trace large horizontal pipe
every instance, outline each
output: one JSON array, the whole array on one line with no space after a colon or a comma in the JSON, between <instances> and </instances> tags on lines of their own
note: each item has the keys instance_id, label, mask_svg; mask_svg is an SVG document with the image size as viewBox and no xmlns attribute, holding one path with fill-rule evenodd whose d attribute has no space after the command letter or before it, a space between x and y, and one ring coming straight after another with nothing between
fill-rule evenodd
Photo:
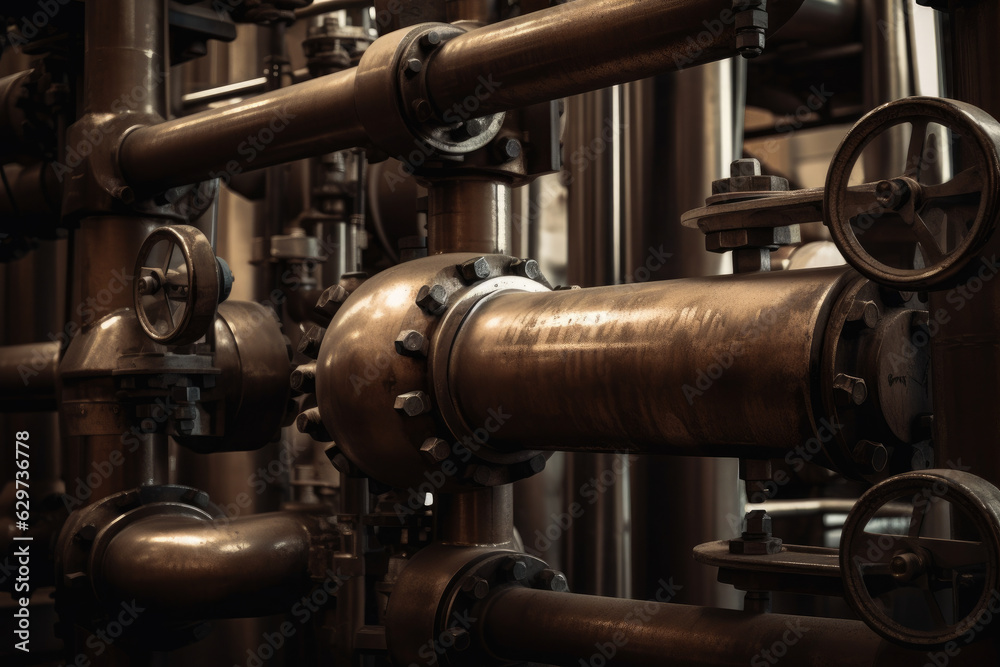
<instances>
[{"instance_id":1,"label":"large horizontal pipe","mask_svg":"<svg viewBox=\"0 0 1000 667\"><path fill-rule=\"evenodd\" d=\"M474 98L481 114L504 111L731 56L735 53L734 23L731 0L579 0L471 31L447 43L429 62L427 77L433 103L440 112ZM370 143L355 104L356 68L287 87L225 107L137 129L123 139L119 161L127 181L135 187L162 188L259 168ZM772 31L783 25L803 0L772 0L768 7ZM394 82L397 74L387 62L373 65ZM385 105L395 105L397 100L385 99Z\"/></svg>"},{"instance_id":2,"label":"large horizontal pipe","mask_svg":"<svg viewBox=\"0 0 1000 667\"><path fill-rule=\"evenodd\" d=\"M220 178L225 182L243 172L364 144L368 140L355 108L354 89L356 72L354 68L290 86L217 109L212 109L155 125L139 128L127 135L121 148L120 162L126 180L135 187L162 188L213 178Z\"/></svg>"},{"instance_id":3,"label":"large horizontal pipe","mask_svg":"<svg viewBox=\"0 0 1000 667\"><path fill-rule=\"evenodd\" d=\"M218 522L187 516L157 515L135 521L111 538L93 572L96 585L121 599L131 599L160 613L187 614L200 618L261 615L281 610L282 605L306 592L310 584L308 573L310 542L309 530L301 517L290 513L271 513Z\"/></svg>"},{"instance_id":4,"label":"large horizontal pipe","mask_svg":"<svg viewBox=\"0 0 1000 667\"><path fill-rule=\"evenodd\" d=\"M772 614L754 614L738 611L674 604L599 597L521 588L498 590L480 615L482 638L488 648L502 658L569 666L602 664L617 665L667 665L678 667L769 665L780 664L826 667L921 666L933 660L938 651L909 651L883 641L860 621ZM966 646L963 642L960 653L939 654L952 665L976 665L997 664L996 650L988 641ZM671 581L661 591L666 599Z\"/></svg>"},{"instance_id":5,"label":"large horizontal pipe","mask_svg":"<svg viewBox=\"0 0 1000 667\"><path fill-rule=\"evenodd\" d=\"M61 345L57 342L45 342L19 345L0 347L0 406L0 411L7 412L57 410L56 393L57 369Z\"/></svg>"},{"instance_id":6,"label":"large horizontal pipe","mask_svg":"<svg viewBox=\"0 0 1000 667\"><path fill-rule=\"evenodd\" d=\"M732 0L578 0L469 32L448 42L429 64L428 79L431 101L442 111L461 103L483 87L483 81L492 81L488 94L478 96L478 113L495 113L639 79L733 56L736 52L735 24ZM777 30L792 16L803 0L771 0L767 5L771 31Z\"/></svg>"},{"instance_id":7,"label":"large horizontal pipe","mask_svg":"<svg viewBox=\"0 0 1000 667\"><path fill-rule=\"evenodd\" d=\"M815 434L821 395L816 383L823 337L830 311L852 272L839 268L701 278L553 292L500 294L478 305L457 333L449 362L450 393L467 426L488 424L499 405L509 418L489 439L490 447L501 449L624 451L655 454L780 457Z\"/></svg>"}]
</instances>

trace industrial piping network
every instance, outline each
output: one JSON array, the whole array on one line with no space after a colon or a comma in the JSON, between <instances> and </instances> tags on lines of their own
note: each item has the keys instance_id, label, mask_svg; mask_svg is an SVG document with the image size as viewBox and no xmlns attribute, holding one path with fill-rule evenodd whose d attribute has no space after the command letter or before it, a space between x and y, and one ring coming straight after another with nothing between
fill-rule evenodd
<instances>
[{"instance_id":1,"label":"industrial piping network","mask_svg":"<svg viewBox=\"0 0 1000 667\"><path fill-rule=\"evenodd\" d=\"M734 274L555 288L525 247L513 201L543 174L560 171L560 99L724 60L740 72L788 31L808 42L816 23L869 14L911 3L802 0L641 0L380 2L249 2L216 7L159 0L87 0L66 5L37 42L12 11L4 59L35 56L32 66L0 79L5 345L0 350L7 559L31 565L29 582L6 576L7 654L22 664L265 664L388 665L764 665L988 665L1000 657L993 619L1000 593L1000 462L991 445L1000 431L1000 288L995 282L1000 185L1000 93L989 70L1000 8L988 0L932 2L948 66L948 96L903 94L869 106L836 149L823 188L800 189L739 154L697 204L658 224L700 229L710 252L733 251ZM664 456L735 460L749 502L736 536L695 546L696 566L746 594L742 610L675 601L687 581L664 575L638 599L574 593L575 580L530 551L515 524L519 485L541 475L554 452L617 456L635 470ZM233 39L233 22L265 25L272 39L262 81L186 99L190 106L238 96L238 101L188 113L167 74L172 64L198 58L208 40ZM791 543L777 532L768 497L806 465L855 486L837 546ZM392 199L365 185L378 165L398 165L384 180L418 181L427 231L393 246L368 268L365 237L396 237L368 209ZM810 223L824 223L846 265L778 271L778 248L798 245ZM217 253L223 233L254 236L253 300L228 299L243 275ZM218 223L220 187L263 193L265 212L239 230ZM323 19L308 28L309 72L292 72L284 44L290 26L320 14L360 12L357 24ZM37 326L60 334L18 341L17 266L49 277L31 286ZM785 592L844 602L838 612L774 613L771 602ZM679 499L644 527L669 535L689 509ZM300 184L282 165L306 159L308 203L290 213ZM361 27L382 12L388 17L377 38ZM61 267L39 255L62 242Z\"/></svg>"}]
</instances>

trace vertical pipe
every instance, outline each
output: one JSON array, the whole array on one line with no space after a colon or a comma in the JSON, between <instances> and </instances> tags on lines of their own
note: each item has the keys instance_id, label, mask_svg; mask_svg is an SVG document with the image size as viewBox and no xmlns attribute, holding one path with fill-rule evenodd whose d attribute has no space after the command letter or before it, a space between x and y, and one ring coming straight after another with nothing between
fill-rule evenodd
<instances>
[{"instance_id":1,"label":"vertical pipe","mask_svg":"<svg viewBox=\"0 0 1000 667\"><path fill-rule=\"evenodd\" d=\"M713 180L728 176L730 163L742 155L742 135L747 65L740 57L666 74L644 83L652 100L640 107L631 135L648 147L649 157L635 159L641 164L650 164L650 182L640 200L648 212L642 237L632 244L636 256L628 263L634 280L659 280L727 273L730 265L725 255L706 252L702 233L680 227L681 213L704 205ZM729 517L743 515L737 460L670 457L654 457L635 468L636 510L634 534L644 540L634 548L637 554L635 595L643 598L653 594L661 577L673 576L684 585L676 601L739 609L741 596L731 587L717 583L714 571L692 561L691 548L700 543L732 537Z\"/></svg>"},{"instance_id":2,"label":"vertical pipe","mask_svg":"<svg viewBox=\"0 0 1000 667\"><path fill-rule=\"evenodd\" d=\"M512 484L450 494L441 494L435 497L437 508L435 517L436 525L436 540L448 544L464 546L493 546L510 547L514 544L513 527L513 495Z\"/></svg>"},{"instance_id":3,"label":"vertical pipe","mask_svg":"<svg viewBox=\"0 0 1000 667\"><path fill-rule=\"evenodd\" d=\"M428 184L428 250L430 254L453 252L497 253L508 254L511 249L512 223L512 189L509 184L494 180L480 179L470 174L466 177L435 180Z\"/></svg>"},{"instance_id":4,"label":"vertical pipe","mask_svg":"<svg viewBox=\"0 0 1000 667\"><path fill-rule=\"evenodd\" d=\"M863 60L865 76L863 87L865 107L870 110L882 104L912 95L914 88L913 73L910 58L909 0L873 0L863 3L862 17L863 35ZM905 126L898 126L878 138L871 148L865 152L863 159L866 180L889 178L898 175L898 166L904 162L908 139Z\"/></svg>"},{"instance_id":5,"label":"vertical pipe","mask_svg":"<svg viewBox=\"0 0 1000 667\"><path fill-rule=\"evenodd\" d=\"M166 115L166 3L162 0L106 0L85 4L84 108L85 114L134 114L137 119L161 118ZM78 324L86 324L117 308L130 306L132 301L131 272L141 243L158 222L151 219L121 216L92 216L81 221L75 240L73 303L79 304L72 313ZM90 496L91 502L128 487L165 479L167 446L165 437L149 435L134 454L126 456L119 437L87 436L73 439L81 452L81 479L87 479L92 463L105 461L116 451L127 461Z\"/></svg>"},{"instance_id":6,"label":"vertical pipe","mask_svg":"<svg viewBox=\"0 0 1000 667\"><path fill-rule=\"evenodd\" d=\"M587 286L618 284L624 280L624 257L628 243L627 199L624 195L627 181L627 159L625 86L616 86L569 98L566 109L566 166L568 170L568 276L571 283ZM573 590L606 596L627 597L631 594L632 576L630 477L627 455L575 453L566 455L564 509L585 505L587 510L574 520L562 537L565 554L562 559ZM578 496L590 492L591 488L600 491L592 501Z\"/></svg>"},{"instance_id":7,"label":"vertical pipe","mask_svg":"<svg viewBox=\"0 0 1000 667\"><path fill-rule=\"evenodd\" d=\"M932 313L944 308L950 316L930 342L933 379L934 435L936 466L942 467L959 462L996 486L1000 483L1000 459L985 442L992 442L1000 431L1000 413L994 408L1000 396L1000 285L996 279L983 281L982 289L957 310L942 291L930 293L929 309ZM1000 117L1000 93L988 64L995 58L996 36L1000 30L1000 5L990 0L953 5L950 18L953 97L974 104L995 117ZM1000 251L1000 241L995 233L981 255L989 259Z\"/></svg>"}]
</instances>

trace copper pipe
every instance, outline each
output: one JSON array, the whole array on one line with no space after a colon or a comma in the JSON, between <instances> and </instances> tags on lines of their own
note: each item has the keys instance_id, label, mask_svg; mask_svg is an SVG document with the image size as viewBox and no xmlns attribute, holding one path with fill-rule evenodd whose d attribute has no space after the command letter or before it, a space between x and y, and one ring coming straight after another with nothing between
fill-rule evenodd
<instances>
[{"instance_id":1,"label":"copper pipe","mask_svg":"<svg viewBox=\"0 0 1000 667\"><path fill-rule=\"evenodd\" d=\"M491 424L491 410L510 415L488 442L495 448L731 456L781 456L814 435L820 392L813 384L829 311L851 272L841 268L691 279L544 293L503 293L478 305L456 336L449 363L450 393L466 424Z\"/></svg>"},{"instance_id":2,"label":"copper pipe","mask_svg":"<svg viewBox=\"0 0 1000 667\"><path fill-rule=\"evenodd\" d=\"M439 112L476 98L477 113L486 115L733 56L735 49L734 22L731 0L674 0L669 2L644 0L579 0L477 29L448 42L428 63L429 95ZM288 87L229 106L134 130L124 138L119 161L127 181L135 186L154 189L228 175L365 144L369 141L355 105L355 81L358 70L354 68ZM767 9L773 32L793 14L803 0L773 0ZM385 70L390 63L378 63Z\"/></svg>"},{"instance_id":3,"label":"copper pipe","mask_svg":"<svg viewBox=\"0 0 1000 667\"><path fill-rule=\"evenodd\" d=\"M189 613L200 618L223 616L245 617L274 611L274 605L303 593L309 586L308 568L310 544L309 530L301 517L288 513L271 513L224 521L211 521L190 516L158 515L137 520L113 536L94 566L95 585L123 599L131 599L165 613Z\"/></svg>"},{"instance_id":4,"label":"copper pipe","mask_svg":"<svg viewBox=\"0 0 1000 667\"><path fill-rule=\"evenodd\" d=\"M774 614L758 614L660 602L607 598L522 588L508 588L497 591L480 614L482 638L489 650L503 658L569 666L584 664L704 666L771 665L784 658L787 664L820 667L869 667L879 665L922 666L928 661L928 651L909 651L884 641L859 621ZM951 665L996 664L996 649L988 641L964 647ZM683 586L668 579L655 594L662 600Z\"/></svg>"}]
</instances>

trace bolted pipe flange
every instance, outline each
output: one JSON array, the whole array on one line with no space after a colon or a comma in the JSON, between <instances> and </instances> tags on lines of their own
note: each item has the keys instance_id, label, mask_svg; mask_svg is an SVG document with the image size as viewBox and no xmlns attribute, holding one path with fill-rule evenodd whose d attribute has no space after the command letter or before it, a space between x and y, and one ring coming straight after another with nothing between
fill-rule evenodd
<instances>
[{"instance_id":1,"label":"bolted pipe flange","mask_svg":"<svg viewBox=\"0 0 1000 667\"><path fill-rule=\"evenodd\" d=\"M334 318L317 357L316 400L327 433L338 444L340 451L372 479L401 489L425 483L429 473L442 480L441 493L504 484L535 474L544 468L547 453L492 449L482 424L466 425L457 411L456 402L447 389L447 367L455 334L472 308L492 295L514 291L540 292L549 289L543 278L532 280L513 274L514 257L465 253L427 257L404 263L376 275L355 290ZM468 283L461 273L463 265L491 276ZM376 310L383 314L373 322L370 314Z\"/></svg>"},{"instance_id":2,"label":"bolted pipe flange","mask_svg":"<svg viewBox=\"0 0 1000 667\"><path fill-rule=\"evenodd\" d=\"M494 655L481 643L482 631L477 621L493 597L513 587L523 587L568 593L569 588L565 576L531 555L483 547L455 547L436 544L424 549L411 559L398 578L386 612L386 629L390 654L394 664L409 664L421 662L418 653L422 647L433 645L442 646L441 638L448 637L444 644L467 635L472 641L460 651L447 650L440 653L439 662L446 667L509 664ZM511 575L512 568L517 574L516 578ZM427 613L428 606L436 612Z\"/></svg>"},{"instance_id":3,"label":"bolted pipe flange","mask_svg":"<svg viewBox=\"0 0 1000 667\"><path fill-rule=\"evenodd\" d=\"M404 162L416 162L407 158L417 149L420 163L444 159L450 160L488 145L499 133L505 117L504 112L475 118L461 105L451 109L435 109L427 85L428 65L445 42L466 32L462 26L446 24L426 23L396 31L382 37L367 49L358 66L356 80L358 114L375 145ZM386 104L386 100L396 100L396 104Z\"/></svg>"},{"instance_id":4,"label":"bolted pipe flange","mask_svg":"<svg viewBox=\"0 0 1000 667\"><path fill-rule=\"evenodd\" d=\"M59 585L58 603L73 611L74 622L91 630L106 627L107 619L121 613L121 600L117 592L110 588L105 577L104 555L108 546L121 531L135 521L154 516L195 518L208 521L225 519L225 513L208 499L208 495L198 489L176 485L146 486L112 495L71 513L62 528L55 546L56 581ZM134 620L115 641L122 644L148 644L151 640L185 642L189 636L189 625L165 618L150 610Z\"/></svg>"}]
</instances>

